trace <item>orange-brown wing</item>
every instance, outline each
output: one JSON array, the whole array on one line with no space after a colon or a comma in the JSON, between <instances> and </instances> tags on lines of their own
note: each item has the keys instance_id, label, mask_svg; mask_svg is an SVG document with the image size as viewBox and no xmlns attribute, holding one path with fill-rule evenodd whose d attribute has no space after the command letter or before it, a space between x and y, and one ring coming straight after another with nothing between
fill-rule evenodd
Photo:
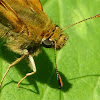
<instances>
[{"instance_id":1,"label":"orange-brown wing","mask_svg":"<svg viewBox=\"0 0 100 100\"><path fill-rule=\"evenodd\" d=\"M36 4L36 5L39 9L43 11L42 5L41 4L39 0L31 0L32 2L32 3Z\"/></svg>"},{"instance_id":2,"label":"orange-brown wing","mask_svg":"<svg viewBox=\"0 0 100 100\"><path fill-rule=\"evenodd\" d=\"M32 7L35 11L37 6L37 8L42 11L43 11L42 5L41 4L39 0L16 0L19 2L24 5L27 5L31 7ZM36 6L35 8L34 6Z\"/></svg>"},{"instance_id":3,"label":"orange-brown wing","mask_svg":"<svg viewBox=\"0 0 100 100\"><path fill-rule=\"evenodd\" d=\"M2 13L10 22L14 27L15 29L16 27L19 31L20 29L23 25L25 25L24 23L28 24L30 23L34 25L40 24L43 23L45 24L41 26L45 27L43 26L47 23L48 19L47 15L41 10L43 10L40 2L38 1L40 0L4 0L4 1L2 0L0 0L0 13ZM5 1L6 1L7 2L3 2Z\"/></svg>"},{"instance_id":4,"label":"orange-brown wing","mask_svg":"<svg viewBox=\"0 0 100 100\"><path fill-rule=\"evenodd\" d=\"M3 24L7 23L7 24L11 23L10 24L9 26L13 26L15 30L15 32L21 32L25 30L27 31L27 34L32 33L33 33L34 30L38 28L40 30L44 29L47 25L51 22L47 16L42 10L42 7L39 1L40 0L0 0L0 17L1 21L0 19L0 24L6 26ZM4 31L1 27L0 25L0 32L1 30ZM5 20L3 19L8 19L7 20L7 21ZM1 22L3 20L4 20L2 23ZM7 28L9 28L8 25ZM2 33L1 31L0 34Z\"/></svg>"},{"instance_id":5,"label":"orange-brown wing","mask_svg":"<svg viewBox=\"0 0 100 100\"><path fill-rule=\"evenodd\" d=\"M30 9L35 12L39 14L41 10L42 13L43 11L43 9L41 4L39 0L14 0L16 3L16 1L20 3L22 5L29 8ZM12 0L7 0L10 1L14 1Z\"/></svg>"},{"instance_id":6,"label":"orange-brown wing","mask_svg":"<svg viewBox=\"0 0 100 100\"><path fill-rule=\"evenodd\" d=\"M3 18L7 19L9 23L9 25L10 23L12 27L13 26L17 33L18 32L22 29L21 28L24 24L20 17L16 14L16 13L7 3L2 0L0 0L0 17L2 18L3 15ZM7 22L2 23L4 24ZM1 22L1 21L0 20L0 22Z\"/></svg>"}]
</instances>

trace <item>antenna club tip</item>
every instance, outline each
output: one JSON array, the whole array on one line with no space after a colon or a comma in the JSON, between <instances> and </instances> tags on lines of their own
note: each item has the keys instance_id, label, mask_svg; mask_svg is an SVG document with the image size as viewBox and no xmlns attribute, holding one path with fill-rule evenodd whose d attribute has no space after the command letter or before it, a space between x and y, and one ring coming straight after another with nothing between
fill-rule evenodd
<instances>
[{"instance_id":1,"label":"antenna club tip","mask_svg":"<svg viewBox=\"0 0 100 100\"><path fill-rule=\"evenodd\" d=\"M100 14L97 15L100 17Z\"/></svg>"},{"instance_id":2,"label":"antenna club tip","mask_svg":"<svg viewBox=\"0 0 100 100\"><path fill-rule=\"evenodd\" d=\"M94 17L100 17L100 14L99 14Z\"/></svg>"},{"instance_id":3,"label":"antenna club tip","mask_svg":"<svg viewBox=\"0 0 100 100\"><path fill-rule=\"evenodd\" d=\"M57 78L58 82L59 88L60 90L63 86L63 84L60 74L58 74L58 80Z\"/></svg>"}]
</instances>

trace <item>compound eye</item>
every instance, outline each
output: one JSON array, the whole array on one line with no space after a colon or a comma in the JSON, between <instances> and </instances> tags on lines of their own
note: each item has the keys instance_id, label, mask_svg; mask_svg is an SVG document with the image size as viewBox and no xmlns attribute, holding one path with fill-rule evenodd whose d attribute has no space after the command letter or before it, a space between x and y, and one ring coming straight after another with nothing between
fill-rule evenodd
<instances>
[{"instance_id":1,"label":"compound eye","mask_svg":"<svg viewBox=\"0 0 100 100\"><path fill-rule=\"evenodd\" d=\"M43 46L47 48L52 48L54 46L54 42L49 40L48 38L46 41L45 39L42 43Z\"/></svg>"}]
</instances>

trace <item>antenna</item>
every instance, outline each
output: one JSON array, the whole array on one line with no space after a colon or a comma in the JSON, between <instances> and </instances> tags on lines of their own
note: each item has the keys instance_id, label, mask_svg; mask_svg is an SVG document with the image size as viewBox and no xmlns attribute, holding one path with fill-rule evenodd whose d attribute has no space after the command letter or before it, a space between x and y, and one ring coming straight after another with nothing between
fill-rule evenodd
<instances>
[{"instance_id":1,"label":"antenna","mask_svg":"<svg viewBox=\"0 0 100 100\"><path fill-rule=\"evenodd\" d=\"M68 26L62 29L63 30L64 30L73 26L80 23L85 21L91 19L95 18L100 17L100 14L97 15L89 18L88 18L78 22Z\"/></svg>"},{"instance_id":2,"label":"antenna","mask_svg":"<svg viewBox=\"0 0 100 100\"><path fill-rule=\"evenodd\" d=\"M60 90L62 88L63 84L61 77L57 68L56 55L56 41L54 41L55 43L55 48L54 46L55 54L55 61L56 71L57 77L59 88Z\"/></svg>"}]
</instances>

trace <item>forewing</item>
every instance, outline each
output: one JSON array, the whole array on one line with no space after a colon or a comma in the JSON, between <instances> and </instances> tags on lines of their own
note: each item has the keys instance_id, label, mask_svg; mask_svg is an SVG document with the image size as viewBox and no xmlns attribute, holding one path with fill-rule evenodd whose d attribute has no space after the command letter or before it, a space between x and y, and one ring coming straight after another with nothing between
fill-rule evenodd
<instances>
[{"instance_id":1,"label":"forewing","mask_svg":"<svg viewBox=\"0 0 100 100\"><path fill-rule=\"evenodd\" d=\"M42 6L39 0L18 0L18 2L20 2L22 4L29 6L30 7L32 7L36 11L36 7L38 8L39 10L43 11L43 9ZM35 7L35 6L37 6Z\"/></svg>"},{"instance_id":2,"label":"forewing","mask_svg":"<svg viewBox=\"0 0 100 100\"><path fill-rule=\"evenodd\" d=\"M4 25L5 27L5 25L12 26L16 31L16 32L21 30L21 28L23 25L24 24L22 20L21 19L17 14L7 3L2 0L0 0L0 24Z\"/></svg>"},{"instance_id":3,"label":"forewing","mask_svg":"<svg viewBox=\"0 0 100 100\"><path fill-rule=\"evenodd\" d=\"M31 0L32 2L32 3L36 4L37 7L41 10L43 10L42 6L39 0Z\"/></svg>"},{"instance_id":4,"label":"forewing","mask_svg":"<svg viewBox=\"0 0 100 100\"><path fill-rule=\"evenodd\" d=\"M4 26L5 24L11 26L17 31L14 32L20 32L22 29L24 25L25 27L23 28L39 28L37 29L42 28L42 30L45 26L45 25L49 24L46 22L48 22L48 18L46 14L44 13L40 2L38 1L40 0L0 0L0 20L1 18L0 23L2 23ZM4 20L5 19L6 19L8 20ZM4 21L2 22L3 19Z\"/></svg>"}]
</instances>

